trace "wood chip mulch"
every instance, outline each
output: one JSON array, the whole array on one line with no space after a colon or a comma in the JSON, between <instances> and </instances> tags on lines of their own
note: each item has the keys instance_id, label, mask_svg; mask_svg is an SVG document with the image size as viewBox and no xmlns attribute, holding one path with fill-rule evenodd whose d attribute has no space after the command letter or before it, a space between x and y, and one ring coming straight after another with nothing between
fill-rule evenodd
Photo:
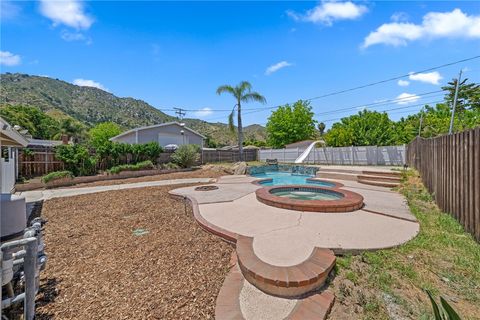
<instances>
[{"instance_id":1,"label":"wood chip mulch","mask_svg":"<svg viewBox=\"0 0 480 320\"><path fill-rule=\"evenodd\" d=\"M131 190L122 190L64 198L53 199L44 203L42 215L49 220L45 230L46 250L49 258L46 270L41 273L41 288L37 302L37 319L213 319L216 298L228 270L229 262L233 248L219 238L202 230L193 218L190 206L185 206L184 201L170 198L167 192L175 187L155 187Z\"/></svg>"}]
</instances>

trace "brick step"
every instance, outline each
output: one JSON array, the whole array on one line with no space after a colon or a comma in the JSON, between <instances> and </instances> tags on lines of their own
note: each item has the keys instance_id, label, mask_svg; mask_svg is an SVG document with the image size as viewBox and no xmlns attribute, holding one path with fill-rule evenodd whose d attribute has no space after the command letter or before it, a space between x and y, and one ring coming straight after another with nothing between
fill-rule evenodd
<instances>
[{"instance_id":1,"label":"brick step","mask_svg":"<svg viewBox=\"0 0 480 320\"><path fill-rule=\"evenodd\" d=\"M379 181L393 182L397 183L401 182L401 178L399 177L374 175L359 175L356 177L360 180Z\"/></svg>"},{"instance_id":2,"label":"brick step","mask_svg":"<svg viewBox=\"0 0 480 320\"><path fill-rule=\"evenodd\" d=\"M223 320L228 319L246 319L242 311L243 306L244 313L250 306L244 302L242 306L240 304L240 296L246 282L236 262L231 268L230 272L227 276L217 297L215 311L215 319ZM304 297L298 300L292 310L284 319L289 320L296 320L300 319L305 320L321 320L326 319L331 310L335 300L334 294L329 291L325 290L324 291ZM271 304L262 305L265 313L275 312ZM259 291L258 293L260 296L269 294ZM280 298L275 298L277 303L282 302ZM253 307L258 309L258 305Z\"/></svg>"},{"instance_id":3,"label":"brick step","mask_svg":"<svg viewBox=\"0 0 480 320\"><path fill-rule=\"evenodd\" d=\"M357 174L355 173L340 172L332 171L325 172L323 171L318 171L316 175L317 179L318 178L335 179L344 180L356 181L357 179Z\"/></svg>"},{"instance_id":4,"label":"brick step","mask_svg":"<svg viewBox=\"0 0 480 320\"><path fill-rule=\"evenodd\" d=\"M396 177L401 178L402 175L401 172L395 171L362 171L362 173L366 175L383 176Z\"/></svg>"},{"instance_id":5,"label":"brick step","mask_svg":"<svg viewBox=\"0 0 480 320\"><path fill-rule=\"evenodd\" d=\"M271 295L282 297L297 297L322 287L335 264L336 258L333 252L328 249L315 248L309 258L301 263L293 266L275 266L265 262L257 257L253 249L253 237L238 236L236 247L238 262L243 275L247 281L259 289Z\"/></svg>"},{"instance_id":6,"label":"brick step","mask_svg":"<svg viewBox=\"0 0 480 320\"><path fill-rule=\"evenodd\" d=\"M400 185L399 183L382 181L369 180L363 179L358 179L358 181L359 183L368 185L377 186L383 187L392 188L396 187Z\"/></svg>"},{"instance_id":7,"label":"brick step","mask_svg":"<svg viewBox=\"0 0 480 320\"><path fill-rule=\"evenodd\" d=\"M356 174L360 174L364 171L360 170L351 169L333 168L326 168L320 167L320 169L316 172L324 172L343 173Z\"/></svg>"}]
</instances>

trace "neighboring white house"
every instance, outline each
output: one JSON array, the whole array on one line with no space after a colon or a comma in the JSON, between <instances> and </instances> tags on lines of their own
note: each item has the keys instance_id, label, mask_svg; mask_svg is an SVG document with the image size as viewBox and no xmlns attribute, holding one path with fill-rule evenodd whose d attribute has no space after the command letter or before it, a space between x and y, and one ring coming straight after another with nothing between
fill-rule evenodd
<instances>
[{"instance_id":1,"label":"neighboring white house","mask_svg":"<svg viewBox=\"0 0 480 320\"><path fill-rule=\"evenodd\" d=\"M0 193L9 193L13 190L18 172L18 147L26 147L29 141L14 128L3 119L0 116L0 147L1 151L0 166L1 183L0 184Z\"/></svg>"},{"instance_id":2,"label":"neighboring white house","mask_svg":"<svg viewBox=\"0 0 480 320\"><path fill-rule=\"evenodd\" d=\"M206 137L199 133L177 122L169 122L150 126L142 127L129 130L110 139L110 141L122 143L137 144L152 142L158 142L162 147L170 144L180 145L187 144L196 144L203 147L203 141Z\"/></svg>"}]
</instances>

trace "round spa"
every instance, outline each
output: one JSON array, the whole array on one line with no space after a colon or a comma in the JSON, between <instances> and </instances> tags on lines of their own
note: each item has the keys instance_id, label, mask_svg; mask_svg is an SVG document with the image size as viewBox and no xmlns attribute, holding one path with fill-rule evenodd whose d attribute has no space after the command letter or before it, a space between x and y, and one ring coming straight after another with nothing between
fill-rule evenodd
<instances>
[{"instance_id":1,"label":"round spa","mask_svg":"<svg viewBox=\"0 0 480 320\"><path fill-rule=\"evenodd\" d=\"M363 205L363 197L356 193L347 190L335 189L331 189L314 186L300 185L286 185L284 186L276 186L261 188L256 191L256 196L259 201L267 205L291 210L315 212L350 212L360 209Z\"/></svg>"}]
</instances>

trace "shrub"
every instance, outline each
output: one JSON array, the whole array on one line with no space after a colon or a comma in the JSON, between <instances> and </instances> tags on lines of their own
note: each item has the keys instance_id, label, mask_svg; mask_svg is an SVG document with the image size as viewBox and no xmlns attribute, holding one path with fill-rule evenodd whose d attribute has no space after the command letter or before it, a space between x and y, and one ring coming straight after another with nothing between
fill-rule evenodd
<instances>
[{"instance_id":1,"label":"shrub","mask_svg":"<svg viewBox=\"0 0 480 320\"><path fill-rule=\"evenodd\" d=\"M88 150L85 146L78 144L74 144L72 145L61 145L56 148L56 156L59 160L63 161L67 170L71 172L76 176L81 175L91 175L96 173L95 168L96 163L96 159L89 154Z\"/></svg>"},{"instance_id":2,"label":"shrub","mask_svg":"<svg viewBox=\"0 0 480 320\"><path fill-rule=\"evenodd\" d=\"M162 169L178 169L180 168L178 164L171 162L163 164L161 166Z\"/></svg>"},{"instance_id":3,"label":"shrub","mask_svg":"<svg viewBox=\"0 0 480 320\"><path fill-rule=\"evenodd\" d=\"M134 164L127 164L123 165L115 166L106 171L110 174L117 174L123 171L136 171L146 169L153 169L154 167L152 161L148 160L146 161L141 162Z\"/></svg>"},{"instance_id":4,"label":"shrub","mask_svg":"<svg viewBox=\"0 0 480 320\"><path fill-rule=\"evenodd\" d=\"M198 158L198 152L199 148L198 145L189 144L187 145L182 145L172 154L171 158L173 162L184 168L192 167L197 160Z\"/></svg>"},{"instance_id":5,"label":"shrub","mask_svg":"<svg viewBox=\"0 0 480 320\"><path fill-rule=\"evenodd\" d=\"M54 171L56 172L52 172L45 175L41 178L41 181L46 184L46 183L60 179L67 178L73 178L73 174L69 171Z\"/></svg>"}]
</instances>

